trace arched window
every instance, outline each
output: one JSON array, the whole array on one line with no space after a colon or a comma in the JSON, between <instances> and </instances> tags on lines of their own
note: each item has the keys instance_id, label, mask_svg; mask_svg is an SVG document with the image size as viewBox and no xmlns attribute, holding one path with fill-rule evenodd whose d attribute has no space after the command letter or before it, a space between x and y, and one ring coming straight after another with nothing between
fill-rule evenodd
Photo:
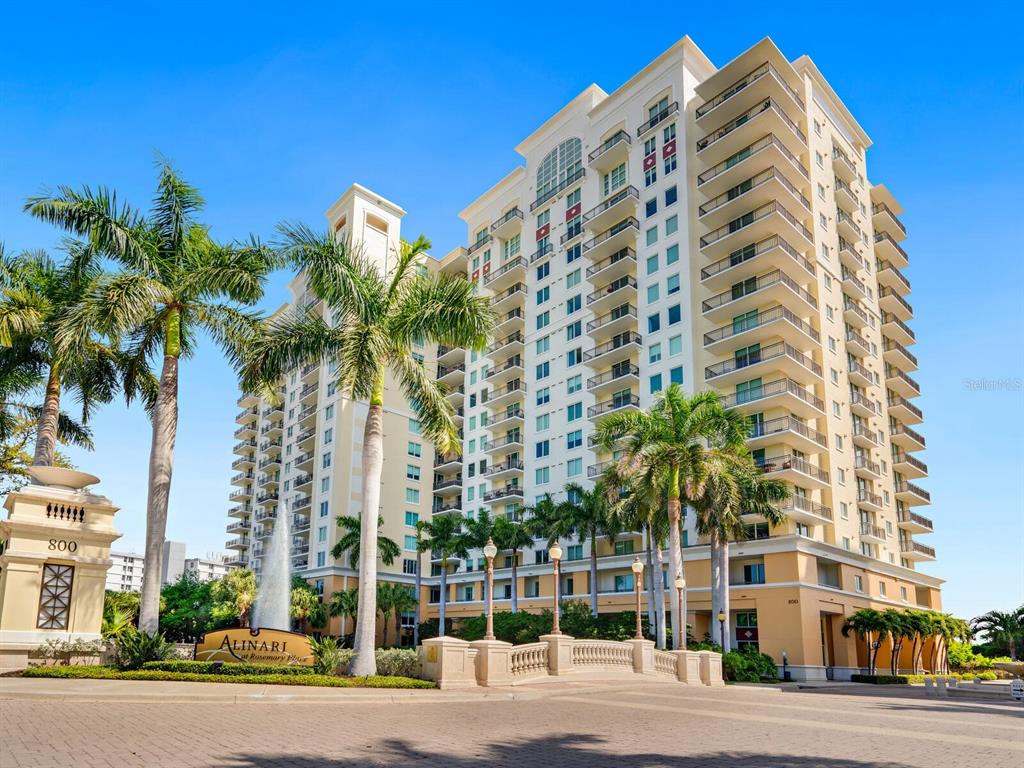
<instances>
[{"instance_id":1,"label":"arched window","mask_svg":"<svg viewBox=\"0 0 1024 768\"><path fill-rule=\"evenodd\" d=\"M582 144L580 138L571 138L562 142L558 147L547 154L541 162L537 172L537 183L536 192L538 197L545 195L569 178L573 177L582 167Z\"/></svg>"}]
</instances>

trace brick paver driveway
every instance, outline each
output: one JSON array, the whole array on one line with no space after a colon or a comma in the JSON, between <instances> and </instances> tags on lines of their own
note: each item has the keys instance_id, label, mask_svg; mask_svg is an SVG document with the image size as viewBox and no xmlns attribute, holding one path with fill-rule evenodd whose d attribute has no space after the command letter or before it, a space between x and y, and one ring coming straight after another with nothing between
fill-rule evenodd
<instances>
[{"instance_id":1,"label":"brick paver driveway","mask_svg":"<svg viewBox=\"0 0 1024 768\"><path fill-rule=\"evenodd\" d=\"M271 766L349 768L368 766L472 768L483 765L536 766L711 768L855 768L904 766L997 768L1024 765L1024 710L1019 706L885 694L855 695L847 691L783 692L744 688L692 689L671 685L618 684L600 693L566 682L532 700L370 704L263 703L255 704L0 701L0 764L5 768L37 767L220 766L227 768L261 768Z\"/></svg>"}]
</instances>

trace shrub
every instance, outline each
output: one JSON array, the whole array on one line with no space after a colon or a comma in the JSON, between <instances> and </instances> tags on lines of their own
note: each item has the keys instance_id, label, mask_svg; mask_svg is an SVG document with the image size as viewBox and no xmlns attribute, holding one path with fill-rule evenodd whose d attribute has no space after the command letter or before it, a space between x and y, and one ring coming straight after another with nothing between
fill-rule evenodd
<instances>
[{"instance_id":1,"label":"shrub","mask_svg":"<svg viewBox=\"0 0 1024 768\"><path fill-rule=\"evenodd\" d=\"M498 640L518 644L537 642L540 636L549 633L552 627L552 615L548 610L538 614L521 611L514 613L502 611L494 613L494 634ZM483 639L486 629L486 617L481 614L463 620L453 634L460 639L471 641ZM564 630L568 634L568 629Z\"/></svg>"},{"instance_id":2,"label":"shrub","mask_svg":"<svg viewBox=\"0 0 1024 768\"><path fill-rule=\"evenodd\" d=\"M146 661L161 661L165 659L173 648L173 644L167 641L161 633L152 634L132 629L121 634L114 642L114 660L119 669L139 670Z\"/></svg>"},{"instance_id":3,"label":"shrub","mask_svg":"<svg viewBox=\"0 0 1024 768\"><path fill-rule=\"evenodd\" d=\"M417 678L420 674L420 660L416 649L394 648L377 650L376 655L377 671L379 676Z\"/></svg>"},{"instance_id":4,"label":"shrub","mask_svg":"<svg viewBox=\"0 0 1024 768\"><path fill-rule=\"evenodd\" d=\"M309 641L314 658L313 670L318 674L332 675L336 674L341 663L342 649L339 643L334 637L325 636L320 638L310 637Z\"/></svg>"},{"instance_id":5,"label":"shrub","mask_svg":"<svg viewBox=\"0 0 1024 768\"><path fill-rule=\"evenodd\" d=\"M313 674L241 674L232 676L231 682L270 685L296 685L326 687L355 687L401 689L425 689L436 688L435 684L429 681L400 677L375 676L352 678ZM97 666L38 667L25 670L22 674L26 677L70 679L74 678L99 679L177 681L192 682L220 682L218 675L163 671L156 669L120 670L113 667Z\"/></svg>"},{"instance_id":6,"label":"shrub","mask_svg":"<svg viewBox=\"0 0 1024 768\"><path fill-rule=\"evenodd\" d=\"M910 677L903 675L872 675L854 674L850 676L852 682L886 685L893 684L901 685L910 683Z\"/></svg>"},{"instance_id":7,"label":"shrub","mask_svg":"<svg viewBox=\"0 0 1024 768\"><path fill-rule=\"evenodd\" d=\"M751 646L747 645L738 651L731 651L723 655L722 661L724 678L728 681L744 682L778 681L777 667L772 657L760 653Z\"/></svg>"},{"instance_id":8,"label":"shrub","mask_svg":"<svg viewBox=\"0 0 1024 768\"><path fill-rule=\"evenodd\" d=\"M153 661L142 664L142 669L178 673L216 675L229 676L269 674L289 675L293 676L315 674L314 668L296 665L259 664L253 663L228 663L189 661Z\"/></svg>"}]
</instances>

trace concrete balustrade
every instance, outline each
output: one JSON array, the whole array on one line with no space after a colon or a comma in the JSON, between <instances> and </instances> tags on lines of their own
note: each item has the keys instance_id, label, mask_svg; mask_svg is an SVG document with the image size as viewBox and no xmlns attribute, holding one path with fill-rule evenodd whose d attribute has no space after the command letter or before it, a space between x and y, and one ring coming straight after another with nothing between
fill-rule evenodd
<instances>
[{"instance_id":1,"label":"concrete balustrade","mask_svg":"<svg viewBox=\"0 0 1024 768\"><path fill-rule=\"evenodd\" d=\"M419 649L424 677L437 682L441 689L476 687L513 686L565 675L588 679L621 678L633 674L669 678L688 685L723 686L721 655L708 651L657 651L652 641L635 639L624 642L578 639L565 635L544 635L539 642L516 646L499 640L483 640L468 642L454 637L436 638L425 641Z\"/></svg>"}]
</instances>

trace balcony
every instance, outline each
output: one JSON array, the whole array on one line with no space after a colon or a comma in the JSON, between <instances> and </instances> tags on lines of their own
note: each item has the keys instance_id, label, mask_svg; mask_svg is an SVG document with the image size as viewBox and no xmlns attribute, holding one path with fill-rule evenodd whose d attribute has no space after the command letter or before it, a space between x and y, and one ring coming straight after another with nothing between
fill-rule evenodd
<instances>
[{"instance_id":1,"label":"balcony","mask_svg":"<svg viewBox=\"0 0 1024 768\"><path fill-rule=\"evenodd\" d=\"M710 166L733 155L759 137L768 134L776 136L791 153L798 156L806 151L806 137L794 121L790 119L776 98L770 97L759 101L746 111L698 140L696 144L697 158Z\"/></svg>"},{"instance_id":2,"label":"balcony","mask_svg":"<svg viewBox=\"0 0 1024 768\"><path fill-rule=\"evenodd\" d=\"M886 532L884 528L865 521L861 521L859 530L861 542L884 544L886 540Z\"/></svg>"},{"instance_id":3,"label":"balcony","mask_svg":"<svg viewBox=\"0 0 1024 768\"><path fill-rule=\"evenodd\" d=\"M302 469L311 463L314 458L314 453L311 451L307 451L296 455L293 460L293 464L296 469Z\"/></svg>"},{"instance_id":4,"label":"balcony","mask_svg":"<svg viewBox=\"0 0 1024 768\"><path fill-rule=\"evenodd\" d=\"M255 421L259 413L259 406L253 406L243 410L238 414L236 416L236 422L245 424Z\"/></svg>"},{"instance_id":5,"label":"balcony","mask_svg":"<svg viewBox=\"0 0 1024 768\"><path fill-rule=\"evenodd\" d=\"M276 507L272 509L264 509L256 513L255 517L256 523L262 523L268 520L273 520L277 518L277 512ZM268 535L271 529L271 526L262 526L261 532L257 533L258 536Z\"/></svg>"},{"instance_id":6,"label":"balcony","mask_svg":"<svg viewBox=\"0 0 1024 768\"><path fill-rule=\"evenodd\" d=\"M465 364L462 363L449 367L438 365L436 370L437 380L447 386L451 386L463 382L465 371Z\"/></svg>"},{"instance_id":7,"label":"balcony","mask_svg":"<svg viewBox=\"0 0 1024 768\"><path fill-rule=\"evenodd\" d=\"M733 155L698 175L697 180L698 190L710 198L718 195L733 187L758 168L776 166L796 175L799 184L806 185L809 180L809 174L800 161L778 138L770 134L761 138Z\"/></svg>"},{"instance_id":8,"label":"balcony","mask_svg":"<svg viewBox=\"0 0 1024 768\"><path fill-rule=\"evenodd\" d=\"M226 532L231 533L248 533L251 529L251 522L248 520L240 520L229 524L226 528Z\"/></svg>"},{"instance_id":9,"label":"balcony","mask_svg":"<svg viewBox=\"0 0 1024 768\"><path fill-rule=\"evenodd\" d=\"M871 205L873 229L877 232L885 232L897 240L904 240L908 234L905 226L889 206L884 203L879 203Z\"/></svg>"},{"instance_id":10,"label":"balcony","mask_svg":"<svg viewBox=\"0 0 1024 768\"><path fill-rule=\"evenodd\" d=\"M271 456L259 461L258 468L262 471L266 471L266 470L280 467L281 462L279 456Z\"/></svg>"},{"instance_id":11,"label":"balcony","mask_svg":"<svg viewBox=\"0 0 1024 768\"><path fill-rule=\"evenodd\" d=\"M928 473L928 469L926 464L913 456L903 451L895 451L892 457L893 469L904 476L914 478L921 478L926 477Z\"/></svg>"},{"instance_id":12,"label":"balcony","mask_svg":"<svg viewBox=\"0 0 1024 768\"><path fill-rule=\"evenodd\" d=\"M596 346L592 349L584 351L583 362L593 368L606 363L611 356L619 357L623 354L627 354L631 358L640 352L642 344L642 337L637 333L628 331L615 337L610 341Z\"/></svg>"},{"instance_id":13,"label":"balcony","mask_svg":"<svg viewBox=\"0 0 1024 768\"><path fill-rule=\"evenodd\" d=\"M908 400L897 395L893 395L888 398L888 404L889 414L904 423L917 424L923 422L923 411Z\"/></svg>"},{"instance_id":14,"label":"balcony","mask_svg":"<svg viewBox=\"0 0 1024 768\"><path fill-rule=\"evenodd\" d=\"M450 347L443 344L439 344L437 350L437 362L446 366L450 366L464 361L465 357L465 349L460 347Z\"/></svg>"},{"instance_id":15,"label":"balcony","mask_svg":"<svg viewBox=\"0 0 1024 768\"><path fill-rule=\"evenodd\" d=\"M639 222L634 217L627 217L608 229L596 235L588 241L584 242L582 246L582 252L586 254L591 261L596 262L626 247L635 242L639 229Z\"/></svg>"},{"instance_id":16,"label":"balcony","mask_svg":"<svg viewBox=\"0 0 1024 768\"><path fill-rule=\"evenodd\" d=\"M899 513L898 520L898 524L900 528L911 533L932 533L934 530L933 521L927 517L908 510L904 510Z\"/></svg>"},{"instance_id":17,"label":"balcony","mask_svg":"<svg viewBox=\"0 0 1024 768\"><path fill-rule=\"evenodd\" d=\"M315 380L318 376L320 368L319 364L313 363L303 367L300 374L300 380L306 381Z\"/></svg>"},{"instance_id":18,"label":"balcony","mask_svg":"<svg viewBox=\"0 0 1024 768\"><path fill-rule=\"evenodd\" d=\"M260 436L271 437L279 436L283 430L283 420L279 420L263 426L260 431Z\"/></svg>"},{"instance_id":19,"label":"balcony","mask_svg":"<svg viewBox=\"0 0 1024 768\"><path fill-rule=\"evenodd\" d=\"M493 357L496 353L503 352L522 352L524 343L524 336L522 332L516 332L496 341L488 347L487 354Z\"/></svg>"},{"instance_id":20,"label":"balcony","mask_svg":"<svg viewBox=\"0 0 1024 768\"><path fill-rule=\"evenodd\" d=\"M805 216L810 214L810 202L779 168L771 167L753 176L702 204L698 210L700 223L712 230L734 219L745 211L757 208L780 199Z\"/></svg>"},{"instance_id":21,"label":"balcony","mask_svg":"<svg viewBox=\"0 0 1024 768\"><path fill-rule=\"evenodd\" d=\"M315 403L311 403L302 407L297 414L297 420L301 423L316 417L317 407Z\"/></svg>"},{"instance_id":22,"label":"balcony","mask_svg":"<svg viewBox=\"0 0 1024 768\"><path fill-rule=\"evenodd\" d=\"M523 425L524 419L524 411L521 405L517 403L493 415L493 418L486 423L485 427L490 430L506 429Z\"/></svg>"},{"instance_id":23,"label":"balcony","mask_svg":"<svg viewBox=\"0 0 1024 768\"><path fill-rule=\"evenodd\" d=\"M796 315L810 315L815 314L818 306L816 299L809 293L798 285L796 281L784 272L776 270L739 283L729 290L720 293L702 302L702 311L705 318L714 321L727 317L736 317L767 304L786 304Z\"/></svg>"},{"instance_id":24,"label":"balcony","mask_svg":"<svg viewBox=\"0 0 1024 768\"><path fill-rule=\"evenodd\" d=\"M485 503L489 503L503 501L513 501L517 500L521 501L523 498L523 487L515 485L507 485L501 488L492 490L485 493L482 500Z\"/></svg>"},{"instance_id":25,"label":"balcony","mask_svg":"<svg viewBox=\"0 0 1024 768\"><path fill-rule=\"evenodd\" d=\"M611 136L603 141L600 145L588 154L588 164L592 169L601 173L608 171L626 161L632 141L630 136L625 130L619 130Z\"/></svg>"},{"instance_id":26,"label":"balcony","mask_svg":"<svg viewBox=\"0 0 1024 768\"><path fill-rule=\"evenodd\" d=\"M866 454L858 454L855 459L855 473L858 477L870 480L879 480L881 477L881 472L879 464L870 460Z\"/></svg>"},{"instance_id":27,"label":"balcony","mask_svg":"<svg viewBox=\"0 0 1024 768\"><path fill-rule=\"evenodd\" d=\"M585 176L585 169L579 168L567 174L565 178L557 185L539 192L537 197L534 202L530 204L530 213L534 211L582 182Z\"/></svg>"},{"instance_id":28,"label":"balcony","mask_svg":"<svg viewBox=\"0 0 1024 768\"><path fill-rule=\"evenodd\" d=\"M849 184L837 176L834 176L834 191L836 202L844 204L849 208L855 210L859 210L860 206L860 201L855 191L851 188Z\"/></svg>"},{"instance_id":29,"label":"balcony","mask_svg":"<svg viewBox=\"0 0 1024 768\"><path fill-rule=\"evenodd\" d=\"M882 311L896 317L905 322L913 319L913 310L910 304L898 293L887 286L882 286L879 290L879 306Z\"/></svg>"},{"instance_id":30,"label":"balcony","mask_svg":"<svg viewBox=\"0 0 1024 768\"><path fill-rule=\"evenodd\" d=\"M903 249L888 233L881 232L875 234L874 241L874 246L876 258L881 261L885 261L889 262L898 268L906 268L909 264L909 257Z\"/></svg>"},{"instance_id":31,"label":"balcony","mask_svg":"<svg viewBox=\"0 0 1024 768\"><path fill-rule=\"evenodd\" d=\"M292 519L291 530L293 534L301 534L308 531L310 528L311 523L308 516L300 515L293 515Z\"/></svg>"},{"instance_id":32,"label":"balcony","mask_svg":"<svg viewBox=\"0 0 1024 768\"><path fill-rule=\"evenodd\" d=\"M299 396L300 402L305 403L315 401L319 387L319 383L315 382L314 383L306 384L301 388Z\"/></svg>"},{"instance_id":33,"label":"balcony","mask_svg":"<svg viewBox=\"0 0 1024 768\"><path fill-rule=\"evenodd\" d=\"M499 316L496 323L495 330L495 335L504 335L516 331L522 331L525 323L525 316L521 307L517 307Z\"/></svg>"},{"instance_id":34,"label":"balcony","mask_svg":"<svg viewBox=\"0 0 1024 768\"><path fill-rule=\"evenodd\" d=\"M281 436L273 439L262 440L259 446L261 452L275 454L279 454L283 444Z\"/></svg>"},{"instance_id":35,"label":"balcony","mask_svg":"<svg viewBox=\"0 0 1024 768\"><path fill-rule=\"evenodd\" d=\"M552 255L554 249L552 243L546 243L538 248L538 250L530 256L530 264L534 264L539 262Z\"/></svg>"},{"instance_id":36,"label":"balcony","mask_svg":"<svg viewBox=\"0 0 1024 768\"><path fill-rule=\"evenodd\" d=\"M705 367L705 381L719 387L724 387L753 378L760 372L778 371L791 378L805 382L822 378L822 368L812 358L786 342L777 342L743 354L736 354L731 358Z\"/></svg>"},{"instance_id":37,"label":"balcony","mask_svg":"<svg viewBox=\"0 0 1024 768\"><path fill-rule=\"evenodd\" d=\"M500 408L515 402L519 402L525 395L527 390L526 383L519 381L513 381L502 387L489 391L486 399L481 393L481 402L489 408Z\"/></svg>"},{"instance_id":38,"label":"balcony","mask_svg":"<svg viewBox=\"0 0 1024 768\"><path fill-rule=\"evenodd\" d=\"M476 241L471 245L467 247L467 256L476 252L493 242L493 237L489 234L484 234L478 237Z\"/></svg>"},{"instance_id":39,"label":"balcony","mask_svg":"<svg viewBox=\"0 0 1024 768\"><path fill-rule=\"evenodd\" d=\"M825 435L812 429L801 419L795 416L789 415L751 424L747 447L751 450L782 443L806 453L818 453L827 449L827 439Z\"/></svg>"},{"instance_id":40,"label":"balcony","mask_svg":"<svg viewBox=\"0 0 1024 768\"><path fill-rule=\"evenodd\" d=\"M230 539L225 542L225 549L232 549L241 550L246 549L250 546L251 540L247 535Z\"/></svg>"},{"instance_id":41,"label":"balcony","mask_svg":"<svg viewBox=\"0 0 1024 768\"><path fill-rule=\"evenodd\" d=\"M597 396L613 391L636 386L639 382L639 367L628 363L615 365L611 369L587 379L587 391Z\"/></svg>"},{"instance_id":42,"label":"balcony","mask_svg":"<svg viewBox=\"0 0 1024 768\"><path fill-rule=\"evenodd\" d=\"M516 354L506 360L494 368L487 370L484 380L490 385L495 386L499 386L525 374L522 359L520 355Z\"/></svg>"},{"instance_id":43,"label":"balcony","mask_svg":"<svg viewBox=\"0 0 1024 768\"><path fill-rule=\"evenodd\" d=\"M857 328L863 328L869 325L868 313L858 301L849 297L844 294L843 299L843 304L844 320L849 324Z\"/></svg>"},{"instance_id":44,"label":"balcony","mask_svg":"<svg viewBox=\"0 0 1024 768\"><path fill-rule=\"evenodd\" d=\"M510 459L502 463L492 464L482 475L489 480L505 480L522 473L524 469L523 461Z\"/></svg>"},{"instance_id":45,"label":"balcony","mask_svg":"<svg viewBox=\"0 0 1024 768\"><path fill-rule=\"evenodd\" d=\"M234 486L245 486L251 484L251 482L255 477L255 473L251 471L236 474L231 479L230 484Z\"/></svg>"},{"instance_id":46,"label":"balcony","mask_svg":"<svg viewBox=\"0 0 1024 768\"><path fill-rule=\"evenodd\" d=\"M858 488L857 497L857 503L859 507L865 510L873 512L881 512L883 508L883 500L881 496L870 491L866 488Z\"/></svg>"},{"instance_id":47,"label":"balcony","mask_svg":"<svg viewBox=\"0 0 1024 768\"><path fill-rule=\"evenodd\" d=\"M640 402L639 396L632 394L624 394L589 407L587 412L589 420L597 420L610 413L627 410L638 410Z\"/></svg>"},{"instance_id":48,"label":"balcony","mask_svg":"<svg viewBox=\"0 0 1024 768\"><path fill-rule=\"evenodd\" d=\"M852 438L855 445L868 450L879 447L879 443L878 434L863 423L858 422L854 422L852 429Z\"/></svg>"},{"instance_id":49,"label":"balcony","mask_svg":"<svg viewBox=\"0 0 1024 768\"><path fill-rule=\"evenodd\" d=\"M291 487L295 490L297 490L312 483L313 477L311 473L304 473L296 476Z\"/></svg>"},{"instance_id":50,"label":"balcony","mask_svg":"<svg viewBox=\"0 0 1024 768\"><path fill-rule=\"evenodd\" d=\"M259 400L258 396L251 392L249 393L242 393L236 401L237 405L240 407L247 408L255 406L258 406Z\"/></svg>"},{"instance_id":51,"label":"balcony","mask_svg":"<svg viewBox=\"0 0 1024 768\"><path fill-rule=\"evenodd\" d=\"M629 275L624 275L588 294L586 298L587 307L597 315L612 306L636 299L637 283L636 279Z\"/></svg>"},{"instance_id":52,"label":"balcony","mask_svg":"<svg viewBox=\"0 0 1024 768\"><path fill-rule=\"evenodd\" d=\"M228 513L229 517L241 517L246 516L252 513L253 507L250 502L247 501L243 503L235 505L229 508Z\"/></svg>"},{"instance_id":53,"label":"balcony","mask_svg":"<svg viewBox=\"0 0 1024 768\"><path fill-rule=\"evenodd\" d=\"M907 506L917 506L926 505L931 504L930 493L911 482L903 480L895 485L896 498Z\"/></svg>"},{"instance_id":54,"label":"balcony","mask_svg":"<svg viewBox=\"0 0 1024 768\"><path fill-rule=\"evenodd\" d=\"M247 561L247 557L243 554L239 554L235 555L230 555L224 558L224 564L229 568L235 568L244 566Z\"/></svg>"},{"instance_id":55,"label":"balcony","mask_svg":"<svg viewBox=\"0 0 1024 768\"><path fill-rule=\"evenodd\" d=\"M781 508L787 517L797 522L809 525L831 524L833 520L833 514L831 508L811 500L805 497L793 495Z\"/></svg>"},{"instance_id":56,"label":"balcony","mask_svg":"<svg viewBox=\"0 0 1024 768\"><path fill-rule=\"evenodd\" d=\"M788 99L790 107L797 113L803 113L805 109L803 100L771 63L767 61L728 86L719 93L702 104L696 111L697 124L703 126L717 119L717 115L724 111L734 112L750 109L753 105L766 98L773 96ZM724 106L727 110L719 109Z\"/></svg>"},{"instance_id":57,"label":"balcony","mask_svg":"<svg viewBox=\"0 0 1024 768\"><path fill-rule=\"evenodd\" d=\"M724 407L740 409L744 412L765 411L776 407L787 410L804 419L821 417L824 413L824 402L797 382L787 378L781 378L776 380L751 386L724 398Z\"/></svg>"},{"instance_id":58,"label":"balcony","mask_svg":"<svg viewBox=\"0 0 1024 768\"><path fill-rule=\"evenodd\" d=\"M462 466L462 457L454 454L435 456L433 467L436 471L444 472Z\"/></svg>"},{"instance_id":59,"label":"balcony","mask_svg":"<svg viewBox=\"0 0 1024 768\"><path fill-rule=\"evenodd\" d=\"M865 259L856 249L855 245L840 237L839 239L839 256L842 265L853 272L860 270L869 271L868 265Z\"/></svg>"},{"instance_id":60,"label":"balcony","mask_svg":"<svg viewBox=\"0 0 1024 768\"><path fill-rule=\"evenodd\" d=\"M600 232L616 222L631 216L635 213L639 197L639 192L634 186L627 186L615 192L603 201L583 214L582 221L585 227L593 232Z\"/></svg>"},{"instance_id":61,"label":"balcony","mask_svg":"<svg viewBox=\"0 0 1024 768\"><path fill-rule=\"evenodd\" d=\"M888 337L904 345L911 345L916 343L916 336L906 323L898 317L892 313L882 312L882 331Z\"/></svg>"},{"instance_id":62,"label":"balcony","mask_svg":"<svg viewBox=\"0 0 1024 768\"><path fill-rule=\"evenodd\" d=\"M462 503L460 499L446 504L433 506L431 511L433 515L456 514L460 516L462 515Z\"/></svg>"},{"instance_id":63,"label":"balcony","mask_svg":"<svg viewBox=\"0 0 1024 768\"><path fill-rule=\"evenodd\" d=\"M249 453L234 460L230 466L234 469L247 469L255 466L255 459L253 453Z\"/></svg>"},{"instance_id":64,"label":"balcony","mask_svg":"<svg viewBox=\"0 0 1024 768\"><path fill-rule=\"evenodd\" d=\"M481 448L484 452L492 454L503 454L516 451L521 451L524 445L523 437L521 431L514 430L509 434L486 441L482 441Z\"/></svg>"},{"instance_id":65,"label":"balcony","mask_svg":"<svg viewBox=\"0 0 1024 768\"><path fill-rule=\"evenodd\" d=\"M845 336L846 343L849 350L855 354L859 352L861 356L866 356L872 354L872 348L868 341L856 330L847 330Z\"/></svg>"},{"instance_id":66,"label":"balcony","mask_svg":"<svg viewBox=\"0 0 1024 768\"><path fill-rule=\"evenodd\" d=\"M315 428L310 428L300 432L296 438L296 444L301 445L314 439L316 434Z\"/></svg>"},{"instance_id":67,"label":"balcony","mask_svg":"<svg viewBox=\"0 0 1024 768\"><path fill-rule=\"evenodd\" d=\"M855 390L851 390L850 399L850 408L852 413L865 418L877 417L881 416L880 410L874 401L859 392Z\"/></svg>"},{"instance_id":68,"label":"balcony","mask_svg":"<svg viewBox=\"0 0 1024 768\"><path fill-rule=\"evenodd\" d=\"M508 240L509 237L522 229L524 218L523 212L516 206L500 217L490 225L490 236Z\"/></svg>"},{"instance_id":69,"label":"balcony","mask_svg":"<svg viewBox=\"0 0 1024 768\"><path fill-rule=\"evenodd\" d=\"M255 423L247 423L237 428L234 432L234 437L242 439L253 437L256 433L256 428Z\"/></svg>"},{"instance_id":70,"label":"balcony","mask_svg":"<svg viewBox=\"0 0 1024 768\"><path fill-rule=\"evenodd\" d=\"M799 249L809 249L813 247L813 235L787 208L776 200L735 218L727 224L700 237L700 246L703 253L709 258L716 260L730 255L747 243L760 241L776 235Z\"/></svg>"},{"instance_id":71,"label":"balcony","mask_svg":"<svg viewBox=\"0 0 1024 768\"><path fill-rule=\"evenodd\" d=\"M586 328L588 333L595 335L608 336L635 329L637 318L636 308L628 304L623 304L609 312L592 320L587 322Z\"/></svg>"},{"instance_id":72,"label":"balcony","mask_svg":"<svg viewBox=\"0 0 1024 768\"><path fill-rule=\"evenodd\" d=\"M496 270L492 272L484 278L484 286L498 293L503 289L518 282L526 276L527 260L518 256L506 262Z\"/></svg>"},{"instance_id":73,"label":"balcony","mask_svg":"<svg viewBox=\"0 0 1024 768\"><path fill-rule=\"evenodd\" d=\"M903 295L911 293L911 283L896 266L887 261L879 261L876 270L878 281L881 286L886 286L898 294Z\"/></svg>"},{"instance_id":74,"label":"balcony","mask_svg":"<svg viewBox=\"0 0 1024 768\"><path fill-rule=\"evenodd\" d=\"M858 178L858 173L854 161L840 148L834 146L832 155L833 163L833 168L835 175L848 183L854 183Z\"/></svg>"},{"instance_id":75,"label":"balcony","mask_svg":"<svg viewBox=\"0 0 1024 768\"><path fill-rule=\"evenodd\" d=\"M841 281L844 293L858 300L865 300L868 296L868 290L864 283L850 270L844 266L841 266Z\"/></svg>"},{"instance_id":76,"label":"balcony","mask_svg":"<svg viewBox=\"0 0 1024 768\"><path fill-rule=\"evenodd\" d=\"M934 548L919 543L915 541L900 541L901 556L906 559L920 561L931 561L936 559L936 552Z\"/></svg>"},{"instance_id":77,"label":"balcony","mask_svg":"<svg viewBox=\"0 0 1024 768\"><path fill-rule=\"evenodd\" d=\"M782 238L774 236L767 239L740 249L727 257L719 260L701 270L701 280L703 285L710 289L719 289L731 286L761 272L794 270L798 277L797 281L811 282L817 273L815 267Z\"/></svg>"},{"instance_id":78,"label":"balcony","mask_svg":"<svg viewBox=\"0 0 1024 768\"><path fill-rule=\"evenodd\" d=\"M885 373L886 379L886 387L891 391L902 397L915 397L920 395L920 386L918 382L898 368L890 365L886 365Z\"/></svg>"},{"instance_id":79,"label":"balcony","mask_svg":"<svg viewBox=\"0 0 1024 768\"><path fill-rule=\"evenodd\" d=\"M837 207L836 216L836 226L840 237L849 242L858 243L862 241L862 237L861 230L851 214Z\"/></svg>"},{"instance_id":80,"label":"balcony","mask_svg":"<svg viewBox=\"0 0 1024 768\"><path fill-rule=\"evenodd\" d=\"M705 350L714 353L720 353L758 342L763 342L778 336L785 341L794 345L804 345L810 342L816 344L820 343L820 336L814 329L785 307L777 305L758 311L757 315L752 315L720 327L704 334L703 340Z\"/></svg>"},{"instance_id":81,"label":"balcony","mask_svg":"<svg viewBox=\"0 0 1024 768\"><path fill-rule=\"evenodd\" d=\"M914 430L905 425L898 422L889 429L889 436L893 444L905 451L924 451L926 446L924 437L921 433ZM888 413L892 414L892 408Z\"/></svg>"},{"instance_id":82,"label":"balcony","mask_svg":"<svg viewBox=\"0 0 1024 768\"><path fill-rule=\"evenodd\" d=\"M636 258L635 251L628 247L624 247L598 262L587 267L586 272L587 279L593 281L598 279L607 280L613 280L619 277L636 272Z\"/></svg>"},{"instance_id":83,"label":"balcony","mask_svg":"<svg viewBox=\"0 0 1024 768\"><path fill-rule=\"evenodd\" d=\"M638 139L644 135L644 134L653 129L680 111L678 102L672 102L664 109L660 111L638 127L636 134Z\"/></svg>"},{"instance_id":84,"label":"balcony","mask_svg":"<svg viewBox=\"0 0 1024 768\"><path fill-rule=\"evenodd\" d=\"M303 496L293 500L292 505L292 511L298 511L309 509L311 506L312 500L312 496Z\"/></svg>"},{"instance_id":85,"label":"balcony","mask_svg":"<svg viewBox=\"0 0 1024 768\"><path fill-rule=\"evenodd\" d=\"M787 481L801 487L814 487L820 489L830 488L830 480L827 472L798 456L790 454L782 454L764 458L758 462L758 466L766 476Z\"/></svg>"},{"instance_id":86,"label":"balcony","mask_svg":"<svg viewBox=\"0 0 1024 768\"><path fill-rule=\"evenodd\" d=\"M861 364L853 357L848 357L848 373L850 381L855 384L864 387L872 386L877 383L875 376L871 371Z\"/></svg>"},{"instance_id":87,"label":"balcony","mask_svg":"<svg viewBox=\"0 0 1024 768\"><path fill-rule=\"evenodd\" d=\"M461 493L463 486L463 477L461 473L451 478L435 479L433 483L433 492L441 496Z\"/></svg>"},{"instance_id":88,"label":"balcony","mask_svg":"<svg viewBox=\"0 0 1024 768\"><path fill-rule=\"evenodd\" d=\"M256 504L264 504L270 502L275 502L279 501L279 495L278 491L267 491L259 493L256 497Z\"/></svg>"}]
</instances>

